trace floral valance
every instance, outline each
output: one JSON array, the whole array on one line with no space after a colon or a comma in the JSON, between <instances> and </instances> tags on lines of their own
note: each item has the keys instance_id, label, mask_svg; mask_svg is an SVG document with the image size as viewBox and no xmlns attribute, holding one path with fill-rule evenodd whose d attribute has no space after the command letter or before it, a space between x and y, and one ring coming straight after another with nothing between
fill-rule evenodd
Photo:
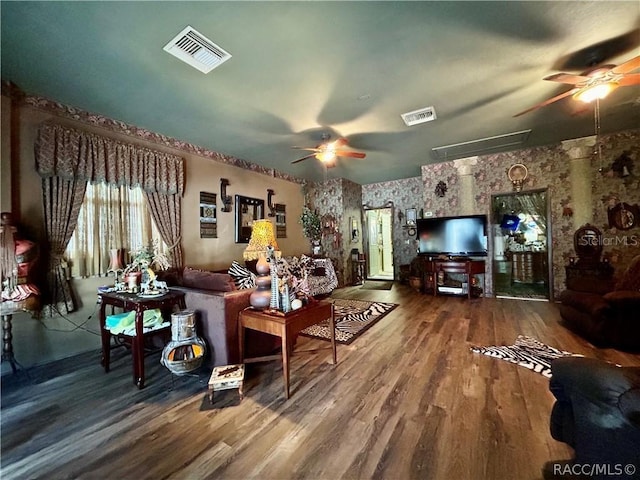
<instances>
[{"instance_id":1,"label":"floral valance","mask_svg":"<svg viewBox=\"0 0 640 480\"><path fill-rule=\"evenodd\" d=\"M117 185L140 186L145 192L169 195L176 194L183 195L184 185L184 159L177 156L135 145L122 142L96 134L53 123L45 123L40 126L35 148L36 167L39 174L43 178L55 176L66 178L77 178L91 182L104 182Z\"/></svg>"}]
</instances>

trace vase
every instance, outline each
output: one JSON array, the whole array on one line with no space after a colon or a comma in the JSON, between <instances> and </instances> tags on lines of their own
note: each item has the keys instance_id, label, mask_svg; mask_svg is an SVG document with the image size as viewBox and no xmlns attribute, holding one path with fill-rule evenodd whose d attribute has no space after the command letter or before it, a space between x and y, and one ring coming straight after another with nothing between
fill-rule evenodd
<instances>
[{"instance_id":1,"label":"vase","mask_svg":"<svg viewBox=\"0 0 640 480\"><path fill-rule=\"evenodd\" d=\"M124 275L124 281L126 282L128 290L131 292L137 291L141 279L142 273L138 271L130 272Z\"/></svg>"},{"instance_id":2,"label":"vase","mask_svg":"<svg viewBox=\"0 0 640 480\"><path fill-rule=\"evenodd\" d=\"M249 300L252 307L256 309L261 310L268 308L270 306L271 298L271 277L269 274L270 270L270 266L264 255L261 255L256 264L256 270L257 274L256 281L256 289L251 294Z\"/></svg>"}]
</instances>

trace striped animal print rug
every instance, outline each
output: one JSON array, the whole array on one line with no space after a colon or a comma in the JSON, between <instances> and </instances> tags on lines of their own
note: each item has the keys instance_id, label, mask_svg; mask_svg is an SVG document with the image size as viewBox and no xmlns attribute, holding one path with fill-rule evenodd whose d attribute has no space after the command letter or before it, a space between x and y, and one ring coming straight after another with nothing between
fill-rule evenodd
<instances>
[{"instance_id":1,"label":"striped animal print rug","mask_svg":"<svg viewBox=\"0 0 640 480\"><path fill-rule=\"evenodd\" d=\"M395 308L398 304L378 302L374 302L359 300L335 299L330 298L325 300L334 303L335 323L335 337L337 343L346 344L350 344L370 327ZM329 320L327 320L302 330L301 335L317 338L325 340L330 340Z\"/></svg>"},{"instance_id":2,"label":"striped animal print rug","mask_svg":"<svg viewBox=\"0 0 640 480\"><path fill-rule=\"evenodd\" d=\"M567 356L578 356L569 352L559 350L543 343L534 338L526 336L519 335L516 340L514 345L504 346L490 346L484 347L472 346L471 351L507 361L529 369L541 374L548 378L552 377L550 365L551 361L557 358Z\"/></svg>"}]
</instances>

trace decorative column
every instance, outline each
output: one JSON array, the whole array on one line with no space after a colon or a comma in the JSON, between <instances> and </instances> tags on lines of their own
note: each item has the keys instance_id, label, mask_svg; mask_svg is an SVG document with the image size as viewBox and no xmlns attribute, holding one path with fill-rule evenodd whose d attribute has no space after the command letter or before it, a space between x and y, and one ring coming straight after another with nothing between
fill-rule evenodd
<instances>
[{"instance_id":1,"label":"decorative column","mask_svg":"<svg viewBox=\"0 0 640 480\"><path fill-rule=\"evenodd\" d=\"M467 215L475 213L474 210L475 200L474 196L475 186L473 176L473 166L477 165L478 156L474 156L452 161L453 165L458 171L460 190L460 207L459 214L463 215Z\"/></svg>"},{"instance_id":2,"label":"decorative column","mask_svg":"<svg viewBox=\"0 0 640 480\"><path fill-rule=\"evenodd\" d=\"M592 179L591 160L594 146L596 142L596 136L590 136L562 141L562 147L567 153L570 159L570 178L573 213L573 220L574 228L576 229L585 224L593 221L593 212L592 187L591 183Z\"/></svg>"}]
</instances>

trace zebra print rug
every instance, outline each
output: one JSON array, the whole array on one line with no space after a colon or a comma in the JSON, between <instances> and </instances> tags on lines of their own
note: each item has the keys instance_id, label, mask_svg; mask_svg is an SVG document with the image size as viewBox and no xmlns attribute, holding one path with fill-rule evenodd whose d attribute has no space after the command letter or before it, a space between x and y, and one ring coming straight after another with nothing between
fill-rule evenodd
<instances>
[{"instance_id":1,"label":"zebra print rug","mask_svg":"<svg viewBox=\"0 0 640 480\"><path fill-rule=\"evenodd\" d=\"M507 361L529 369L541 374L548 378L552 377L550 365L552 360L566 356L578 356L569 352L559 350L543 343L534 338L526 336L519 335L516 340L514 345L506 346L490 346L484 347L472 346L471 351Z\"/></svg>"},{"instance_id":2,"label":"zebra print rug","mask_svg":"<svg viewBox=\"0 0 640 480\"><path fill-rule=\"evenodd\" d=\"M359 300L335 299L328 298L327 301L334 303L335 323L335 337L337 343L346 344L350 344L370 327L395 308L398 304L378 302L374 302ZM300 335L326 340L330 340L329 319L300 331Z\"/></svg>"}]
</instances>

